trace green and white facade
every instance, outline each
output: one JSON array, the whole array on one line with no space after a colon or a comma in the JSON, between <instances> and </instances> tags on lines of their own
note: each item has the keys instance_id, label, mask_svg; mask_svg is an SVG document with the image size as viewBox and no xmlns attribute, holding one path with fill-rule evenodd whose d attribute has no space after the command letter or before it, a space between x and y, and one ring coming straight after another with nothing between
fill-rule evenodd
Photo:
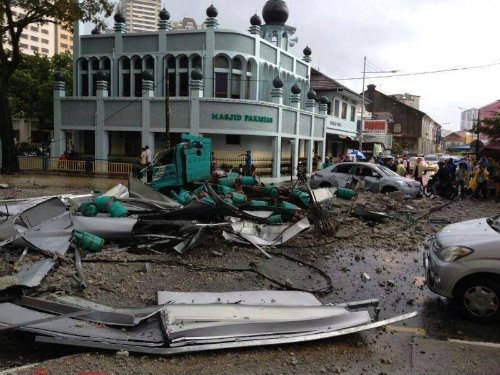
<instances>
[{"instance_id":1,"label":"green and white facade","mask_svg":"<svg viewBox=\"0 0 500 375\"><path fill-rule=\"evenodd\" d=\"M315 101L310 91L311 51L307 48L300 59L289 52L295 29L282 22L269 22L261 26L259 16L252 17L249 32L227 30L218 26L217 11L212 5L207 11L206 30L170 31L168 11L161 11L158 32L125 33L126 21L122 15L115 15L115 32L110 34L75 35L73 97L66 96L64 82L57 79L54 85L54 141L52 147L52 156L59 156L71 142L74 152L93 156L98 160L107 160L112 156L137 156L142 146L148 145L155 153L165 146L166 93L168 89L170 100L170 130L172 134L188 133L211 138L216 157L228 157L252 150L254 157L273 157L273 178L280 178L281 158L291 158L294 171L300 157L304 157L311 172L314 154L325 157L327 133L356 138L356 120L336 118L328 114L328 100L324 97ZM269 0L271 6L285 3L279 0Z\"/></svg>"}]
</instances>

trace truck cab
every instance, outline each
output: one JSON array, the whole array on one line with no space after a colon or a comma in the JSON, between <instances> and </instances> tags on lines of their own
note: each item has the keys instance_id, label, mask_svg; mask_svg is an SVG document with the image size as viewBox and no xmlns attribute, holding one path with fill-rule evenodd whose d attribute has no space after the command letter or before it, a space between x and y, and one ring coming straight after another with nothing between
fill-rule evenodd
<instances>
[{"instance_id":1,"label":"truck cab","mask_svg":"<svg viewBox=\"0 0 500 375\"><path fill-rule=\"evenodd\" d=\"M146 184L156 190L175 188L186 185L193 182L206 180L211 177L211 165L212 161L211 152L211 140L206 138L192 136L187 134L182 134L182 140L184 141L168 149L159 152L155 157L151 165L141 171L141 180Z\"/></svg>"}]
</instances>

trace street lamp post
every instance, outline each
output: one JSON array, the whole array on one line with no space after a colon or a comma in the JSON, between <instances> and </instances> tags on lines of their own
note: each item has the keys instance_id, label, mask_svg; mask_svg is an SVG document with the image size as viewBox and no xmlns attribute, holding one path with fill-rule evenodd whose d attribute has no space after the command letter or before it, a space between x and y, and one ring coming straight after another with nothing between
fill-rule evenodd
<instances>
[{"instance_id":1,"label":"street lamp post","mask_svg":"<svg viewBox=\"0 0 500 375\"><path fill-rule=\"evenodd\" d=\"M362 100L361 117L361 121L359 133L359 152L363 153L363 136L364 120L365 100L365 88L366 68L366 63L367 59L365 55L364 60L363 74L362 87Z\"/></svg>"}]
</instances>

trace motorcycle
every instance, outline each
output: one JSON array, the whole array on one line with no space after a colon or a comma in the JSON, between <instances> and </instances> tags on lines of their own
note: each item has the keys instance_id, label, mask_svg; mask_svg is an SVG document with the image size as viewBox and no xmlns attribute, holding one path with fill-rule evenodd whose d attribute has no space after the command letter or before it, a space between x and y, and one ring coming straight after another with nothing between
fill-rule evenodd
<instances>
[{"instance_id":1,"label":"motorcycle","mask_svg":"<svg viewBox=\"0 0 500 375\"><path fill-rule=\"evenodd\" d=\"M455 199L458 195L459 191L459 185L457 181L450 181L446 186L438 189L438 195L451 200ZM424 188L423 193L426 197L430 197L434 194L432 189L437 182L437 178L431 177L427 184Z\"/></svg>"}]
</instances>

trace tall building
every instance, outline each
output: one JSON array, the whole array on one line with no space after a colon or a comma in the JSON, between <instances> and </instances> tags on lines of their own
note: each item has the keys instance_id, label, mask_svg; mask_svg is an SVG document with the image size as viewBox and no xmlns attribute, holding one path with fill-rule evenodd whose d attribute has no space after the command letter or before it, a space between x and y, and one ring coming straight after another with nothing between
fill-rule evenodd
<instances>
[{"instance_id":1,"label":"tall building","mask_svg":"<svg viewBox=\"0 0 500 375\"><path fill-rule=\"evenodd\" d=\"M393 98L409 106L418 110L420 109L420 96L414 95L407 93L403 94L397 94L391 95Z\"/></svg>"},{"instance_id":2,"label":"tall building","mask_svg":"<svg viewBox=\"0 0 500 375\"><path fill-rule=\"evenodd\" d=\"M20 44L20 48L22 53L33 55L36 53L47 56L51 56L68 51L72 52L73 44L71 32L63 29L60 25L53 23L47 23L42 25L38 24L33 24L27 27L21 35ZM19 19L25 17L26 11L20 7L13 7L13 16Z\"/></svg>"},{"instance_id":3,"label":"tall building","mask_svg":"<svg viewBox=\"0 0 500 375\"><path fill-rule=\"evenodd\" d=\"M197 25L196 21L193 18L189 17L184 17L183 19L179 21L175 21L171 22L172 31L173 30L195 30L201 28L201 27Z\"/></svg>"},{"instance_id":4,"label":"tall building","mask_svg":"<svg viewBox=\"0 0 500 375\"><path fill-rule=\"evenodd\" d=\"M480 111L476 108L472 108L470 109L462 112L461 117L461 131L465 131L470 130L473 128L474 124L474 120L476 120L478 116L478 111Z\"/></svg>"},{"instance_id":5,"label":"tall building","mask_svg":"<svg viewBox=\"0 0 500 375\"><path fill-rule=\"evenodd\" d=\"M119 4L119 8L125 17L126 19L126 31L129 33L156 31L158 27L157 17L161 7L161 0L121 0Z\"/></svg>"}]
</instances>

